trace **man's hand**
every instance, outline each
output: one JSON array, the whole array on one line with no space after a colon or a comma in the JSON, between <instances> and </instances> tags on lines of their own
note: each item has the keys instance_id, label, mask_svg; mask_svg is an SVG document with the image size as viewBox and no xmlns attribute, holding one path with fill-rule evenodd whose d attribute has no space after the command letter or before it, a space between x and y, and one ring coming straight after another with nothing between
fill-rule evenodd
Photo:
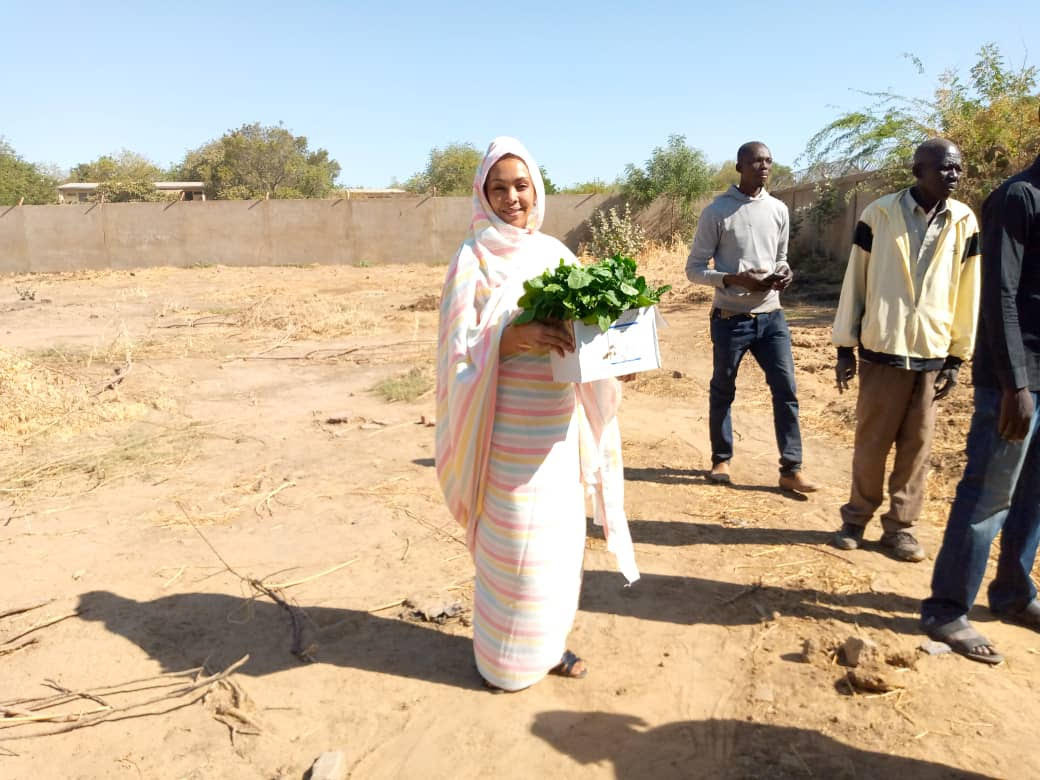
<instances>
[{"instance_id":1,"label":"man's hand","mask_svg":"<svg viewBox=\"0 0 1040 780\"><path fill-rule=\"evenodd\" d=\"M784 290L790 285L793 280L793 271L788 267L782 272L776 273L767 278L772 280L771 288L780 292Z\"/></svg>"},{"instance_id":2,"label":"man's hand","mask_svg":"<svg viewBox=\"0 0 1040 780\"><path fill-rule=\"evenodd\" d=\"M958 368L943 368L937 374L934 381L934 400L941 400L947 396L957 384Z\"/></svg>"},{"instance_id":3,"label":"man's hand","mask_svg":"<svg viewBox=\"0 0 1040 780\"><path fill-rule=\"evenodd\" d=\"M552 350L562 357L567 352L574 351L574 341L573 328L571 322L532 322L521 325L510 324L503 332L500 344L500 356L505 357L528 351L543 350Z\"/></svg>"},{"instance_id":4,"label":"man's hand","mask_svg":"<svg viewBox=\"0 0 1040 780\"><path fill-rule=\"evenodd\" d=\"M773 288L773 282L766 279L770 276L766 271L757 271L748 270L735 274L729 274L725 275L723 282L725 286L734 286L741 287L753 292L762 292L767 291Z\"/></svg>"},{"instance_id":5,"label":"man's hand","mask_svg":"<svg viewBox=\"0 0 1040 780\"><path fill-rule=\"evenodd\" d=\"M1010 441L1023 441L1028 433L1035 410L1032 394L1027 387L1015 390L1004 390L1002 397L998 427L999 436Z\"/></svg>"},{"instance_id":6,"label":"man's hand","mask_svg":"<svg viewBox=\"0 0 1040 780\"><path fill-rule=\"evenodd\" d=\"M857 373L857 362L854 355L839 355L837 359L835 369L837 390L841 393L849 389L850 383Z\"/></svg>"}]
</instances>

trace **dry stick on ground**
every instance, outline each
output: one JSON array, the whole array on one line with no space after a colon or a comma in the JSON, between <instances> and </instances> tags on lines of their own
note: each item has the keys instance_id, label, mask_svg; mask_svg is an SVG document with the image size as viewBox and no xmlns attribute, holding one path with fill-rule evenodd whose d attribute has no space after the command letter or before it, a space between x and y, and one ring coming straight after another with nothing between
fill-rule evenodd
<instances>
[{"instance_id":1,"label":"dry stick on ground","mask_svg":"<svg viewBox=\"0 0 1040 780\"><path fill-rule=\"evenodd\" d=\"M208 687L226 678L247 662L250 658L247 654L218 674L206 677L169 693L140 702L118 707L101 707L79 713L45 713L24 717L7 718L0 721L0 729L15 727L29 723L60 722L71 723L58 729L40 733L31 736L46 736L63 733L85 727L94 725L115 715L177 698L181 698L202 688Z\"/></svg>"},{"instance_id":2,"label":"dry stick on ground","mask_svg":"<svg viewBox=\"0 0 1040 780\"><path fill-rule=\"evenodd\" d=\"M79 609L75 611L67 614L44 622L36 625L29 629L9 638L0 641L0 645L10 644L19 639L29 634L41 629L65 620L72 617L77 617L80 613Z\"/></svg>"},{"instance_id":3,"label":"dry stick on ground","mask_svg":"<svg viewBox=\"0 0 1040 780\"><path fill-rule=\"evenodd\" d=\"M273 516L273 512L271 508L270 502L277 494L286 489L291 487L295 487L296 483L292 481L285 481L280 486L269 492L255 505L254 510L257 517L262 517L261 508L266 509L269 516Z\"/></svg>"},{"instance_id":4,"label":"dry stick on ground","mask_svg":"<svg viewBox=\"0 0 1040 780\"><path fill-rule=\"evenodd\" d=\"M833 557L855 566L857 565L855 561L819 546L800 542L794 542L793 544L807 548Z\"/></svg>"},{"instance_id":5,"label":"dry stick on ground","mask_svg":"<svg viewBox=\"0 0 1040 780\"><path fill-rule=\"evenodd\" d=\"M169 682L154 682L179 677L194 677L193 682L197 682L204 669L204 665L187 670L160 674L107 686L92 689L93 693L108 696L122 695L156 689L173 687L182 683L174 679ZM31 712L68 703L78 697L63 694L58 694L51 697L18 699L0 702L0 708L27 705L25 709ZM130 687L141 683L153 683L139 687Z\"/></svg>"},{"instance_id":6,"label":"dry stick on ground","mask_svg":"<svg viewBox=\"0 0 1040 780\"><path fill-rule=\"evenodd\" d=\"M275 589L265 584L260 580L244 576L231 567L193 521L181 503L177 502L178 507L189 524L224 566L226 570L248 585L259 595L265 595L286 611L290 618L292 639L291 652L300 659L309 662L314 661L309 648L303 647L303 614L300 608L289 604Z\"/></svg>"},{"instance_id":7,"label":"dry stick on ground","mask_svg":"<svg viewBox=\"0 0 1040 780\"><path fill-rule=\"evenodd\" d=\"M48 605L56 600L52 598L32 605L17 608L9 609L0 613L0 619L20 614Z\"/></svg>"},{"instance_id":8,"label":"dry stick on ground","mask_svg":"<svg viewBox=\"0 0 1040 780\"><path fill-rule=\"evenodd\" d=\"M360 560L359 558L354 558L322 571L316 574L300 579L288 582L278 583L272 583L269 587L280 590L311 582L339 570Z\"/></svg>"},{"instance_id":9,"label":"dry stick on ground","mask_svg":"<svg viewBox=\"0 0 1040 780\"><path fill-rule=\"evenodd\" d=\"M115 368L116 377L109 381L93 394L94 398L100 395L105 391L114 389L125 380L125 379L131 372L133 368L132 359L128 356L124 366Z\"/></svg>"},{"instance_id":10,"label":"dry stick on ground","mask_svg":"<svg viewBox=\"0 0 1040 780\"><path fill-rule=\"evenodd\" d=\"M34 638L24 643L10 648L4 648L0 649L0 657L11 655L32 646L39 644L39 638Z\"/></svg>"}]
</instances>

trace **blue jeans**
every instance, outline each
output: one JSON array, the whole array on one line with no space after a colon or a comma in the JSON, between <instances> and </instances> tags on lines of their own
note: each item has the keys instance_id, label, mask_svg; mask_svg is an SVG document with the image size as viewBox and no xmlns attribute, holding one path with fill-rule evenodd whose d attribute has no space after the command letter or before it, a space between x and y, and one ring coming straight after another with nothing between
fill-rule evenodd
<instances>
[{"instance_id":1,"label":"blue jeans","mask_svg":"<svg viewBox=\"0 0 1040 780\"><path fill-rule=\"evenodd\" d=\"M739 366L746 352L750 351L764 372L772 397L775 434L780 455L780 474L792 474L801 468L802 452L798 415L798 405L789 330L782 309L758 315L742 315L722 319L713 309L710 328L713 345L714 368L709 390L709 424L713 464L729 460L733 455L733 435L730 409L735 396L735 387Z\"/></svg>"},{"instance_id":2,"label":"blue jeans","mask_svg":"<svg viewBox=\"0 0 1040 780\"><path fill-rule=\"evenodd\" d=\"M1030 576L1040 539L1040 438L1037 434L1040 412L1035 413L1026 438L1020 442L1010 442L999 437L998 426L1002 393L999 389L977 386L974 392L974 410L967 441L967 464L958 487L934 570L931 597L922 602L923 621L944 624L966 614L974 602L986 570L990 547L997 533L1002 531L997 572L988 592L990 609L996 613L1012 614L1025 608L1038 595ZM1034 403L1040 410L1040 393L1033 392Z\"/></svg>"}]
</instances>

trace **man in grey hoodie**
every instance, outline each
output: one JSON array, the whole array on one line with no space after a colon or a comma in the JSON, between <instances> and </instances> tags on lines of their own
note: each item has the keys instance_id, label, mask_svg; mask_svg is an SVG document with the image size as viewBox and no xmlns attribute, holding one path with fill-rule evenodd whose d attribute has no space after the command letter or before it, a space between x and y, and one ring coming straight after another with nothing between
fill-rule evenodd
<instances>
[{"instance_id":1,"label":"man in grey hoodie","mask_svg":"<svg viewBox=\"0 0 1040 780\"><path fill-rule=\"evenodd\" d=\"M709 396L709 424L712 452L711 482L730 483L730 460L733 455L733 439L730 409L735 396L736 375L745 353L749 350L763 370L772 395L774 426L780 457L780 489L808 493L817 489L802 473L802 452L790 335L778 296L792 282L793 274L786 260L789 234L789 219L787 206L764 190L773 163L769 149L762 142L747 142L738 149L736 167L741 180L707 206L701 214L685 271L691 282L716 288L710 322L714 364Z\"/></svg>"}]
</instances>

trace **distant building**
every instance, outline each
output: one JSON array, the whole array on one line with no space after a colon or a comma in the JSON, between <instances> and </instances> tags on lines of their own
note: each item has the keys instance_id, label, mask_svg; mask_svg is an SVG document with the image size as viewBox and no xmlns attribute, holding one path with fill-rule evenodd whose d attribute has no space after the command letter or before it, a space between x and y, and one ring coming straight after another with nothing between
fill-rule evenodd
<instances>
[{"instance_id":1,"label":"distant building","mask_svg":"<svg viewBox=\"0 0 1040 780\"><path fill-rule=\"evenodd\" d=\"M57 188L59 204L92 202L100 185L96 183L84 182L73 182L60 185ZM158 192L179 193L178 200L205 200L204 186L203 182L155 182L154 187Z\"/></svg>"}]
</instances>

